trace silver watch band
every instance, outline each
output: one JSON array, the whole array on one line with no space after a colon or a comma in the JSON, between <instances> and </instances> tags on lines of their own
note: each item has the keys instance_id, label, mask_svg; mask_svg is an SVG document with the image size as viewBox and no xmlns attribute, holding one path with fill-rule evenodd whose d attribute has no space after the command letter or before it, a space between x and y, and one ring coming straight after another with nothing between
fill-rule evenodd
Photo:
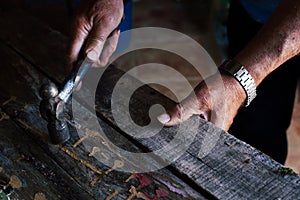
<instances>
[{"instance_id":1,"label":"silver watch band","mask_svg":"<svg viewBox=\"0 0 300 200\"><path fill-rule=\"evenodd\" d=\"M254 80L247 70L244 67L244 66L237 62L233 60L226 60L219 68L224 70L228 72L230 74L235 77L235 78L241 85L246 93L247 97L245 104L245 107L249 106L251 102L256 96L256 86Z\"/></svg>"}]
</instances>

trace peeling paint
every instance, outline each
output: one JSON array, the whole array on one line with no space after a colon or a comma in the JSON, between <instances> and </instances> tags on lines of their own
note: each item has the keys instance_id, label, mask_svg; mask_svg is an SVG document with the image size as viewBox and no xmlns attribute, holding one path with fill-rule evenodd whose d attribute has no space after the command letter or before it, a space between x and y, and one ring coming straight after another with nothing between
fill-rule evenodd
<instances>
[{"instance_id":1,"label":"peeling paint","mask_svg":"<svg viewBox=\"0 0 300 200\"><path fill-rule=\"evenodd\" d=\"M82 137L72 145L74 148L75 148L85 140L90 137L94 137L98 134L97 133L96 131L88 130L86 131L85 132L83 137Z\"/></svg>"},{"instance_id":2,"label":"peeling paint","mask_svg":"<svg viewBox=\"0 0 300 200\"><path fill-rule=\"evenodd\" d=\"M163 184L171 191L180 195L185 198L187 198L187 195L185 191L181 189L175 187L170 183L157 177L154 177L154 178Z\"/></svg>"},{"instance_id":3,"label":"peeling paint","mask_svg":"<svg viewBox=\"0 0 300 200\"><path fill-rule=\"evenodd\" d=\"M102 174L98 176L91 181L89 185L92 187L95 186L96 183L101 179L103 175Z\"/></svg>"},{"instance_id":4,"label":"peeling paint","mask_svg":"<svg viewBox=\"0 0 300 200\"><path fill-rule=\"evenodd\" d=\"M105 200L110 200L114 197L118 195L119 191L117 190L116 189L113 193L108 196L107 196Z\"/></svg>"},{"instance_id":5,"label":"peeling paint","mask_svg":"<svg viewBox=\"0 0 300 200\"><path fill-rule=\"evenodd\" d=\"M150 179L146 177L141 175L142 174L137 173L136 176L136 178L138 178L140 185L139 183L139 188L142 188L147 186L151 184L152 183L152 179L151 181Z\"/></svg>"},{"instance_id":6,"label":"peeling paint","mask_svg":"<svg viewBox=\"0 0 300 200\"><path fill-rule=\"evenodd\" d=\"M136 174L131 174L125 181L126 183L130 181L132 179L136 178Z\"/></svg>"},{"instance_id":7,"label":"peeling paint","mask_svg":"<svg viewBox=\"0 0 300 200\"><path fill-rule=\"evenodd\" d=\"M114 170L118 168L122 168L124 165L123 161L119 160L115 160L113 166L109 169L106 171L105 170L105 174L107 174Z\"/></svg>"},{"instance_id":8,"label":"peeling paint","mask_svg":"<svg viewBox=\"0 0 300 200\"><path fill-rule=\"evenodd\" d=\"M102 173L103 175L103 172L93 165L87 161L79 158L78 155L73 152L65 147L61 147L60 145L60 149L75 160L78 161L84 165L88 168L95 172L96 173L101 175Z\"/></svg>"},{"instance_id":9,"label":"peeling paint","mask_svg":"<svg viewBox=\"0 0 300 200\"><path fill-rule=\"evenodd\" d=\"M96 153L100 152L100 148L98 147L93 147L92 150L88 155L90 157L94 156Z\"/></svg>"},{"instance_id":10,"label":"peeling paint","mask_svg":"<svg viewBox=\"0 0 300 200\"><path fill-rule=\"evenodd\" d=\"M13 188L18 189L22 187L22 182L16 175L13 175L10 177L9 186L10 184Z\"/></svg>"},{"instance_id":11,"label":"peeling paint","mask_svg":"<svg viewBox=\"0 0 300 200\"><path fill-rule=\"evenodd\" d=\"M47 199L44 193L40 192L36 193L34 196L34 200L46 200Z\"/></svg>"}]
</instances>

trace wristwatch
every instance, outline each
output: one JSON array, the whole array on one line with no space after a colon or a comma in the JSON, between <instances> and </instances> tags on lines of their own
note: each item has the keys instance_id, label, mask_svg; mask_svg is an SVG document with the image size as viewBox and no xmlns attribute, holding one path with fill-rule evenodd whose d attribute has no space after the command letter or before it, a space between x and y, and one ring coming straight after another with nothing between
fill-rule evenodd
<instances>
[{"instance_id":1,"label":"wristwatch","mask_svg":"<svg viewBox=\"0 0 300 200\"><path fill-rule=\"evenodd\" d=\"M220 69L222 69L230 74L235 77L235 78L240 84L243 88L246 93L247 96L245 104L245 107L249 106L252 100L257 96L256 91L256 85L253 78L252 77L249 73L244 67L244 66L234 60L225 60L227 61L223 62L219 68Z\"/></svg>"}]
</instances>

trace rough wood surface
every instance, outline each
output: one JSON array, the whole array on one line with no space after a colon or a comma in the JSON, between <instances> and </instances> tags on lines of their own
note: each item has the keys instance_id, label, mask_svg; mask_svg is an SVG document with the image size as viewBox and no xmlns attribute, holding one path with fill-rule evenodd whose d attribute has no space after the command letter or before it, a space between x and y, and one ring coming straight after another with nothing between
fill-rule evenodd
<instances>
[{"instance_id":1,"label":"rough wood surface","mask_svg":"<svg viewBox=\"0 0 300 200\"><path fill-rule=\"evenodd\" d=\"M73 178L54 161L51 157L47 155L45 151L36 143L19 127L10 118L4 111L0 109L1 116L0 129L0 164L1 168L0 172L1 176L1 180L5 180L13 186L15 191L10 196L11 199L34 199L34 196L38 193L43 194L48 199L65 199L66 196L70 199L91 199L92 197L79 186L77 182L73 181Z\"/></svg>"},{"instance_id":2,"label":"rough wood surface","mask_svg":"<svg viewBox=\"0 0 300 200\"><path fill-rule=\"evenodd\" d=\"M195 140L186 153L185 153L175 162L168 168L183 180L204 193L209 197L213 196L220 199L299 199L300 195L300 178L279 164L260 152L241 141L226 133L209 123L201 121ZM24 16L20 17L1 13L0 24L7 29L0 29L0 39L39 69L40 71L59 83L62 79L61 73L63 66L63 61L64 49L62 44L66 44L66 40L63 36L56 32L46 28L40 23L32 18ZM139 124L147 124L149 120L145 113L148 115L148 108L155 103L160 103L168 106L174 103L148 87L144 87L137 91L131 101L132 108L131 113L132 118ZM111 113L110 96L115 83L124 73L114 68L109 68L104 77L108 78L100 83L98 94L101 98L97 103L97 107L100 117L111 125L108 127L113 127L118 130ZM163 146L172 139L177 130L177 126L170 128L165 128L157 136L149 138L147 140L132 138L125 133L119 130L125 137L142 145L149 150L154 150ZM203 153L200 147L208 143L215 133L219 138L217 143L209 154L203 157L198 153ZM68 152L63 148L63 153L59 147L56 151L58 155L56 159L65 169L69 169L63 165L78 166L78 162L65 164L65 159L70 163L70 158L62 154ZM137 80L130 78L125 80L124 84L135 84ZM6 112L12 116L15 110L10 110L8 105ZM26 28L27 21L31 21L30 27L35 30L33 33L31 29ZM121 115L127 105L121 105L120 111ZM43 140L42 145L54 152ZM27 39L34 39L39 43L30 43ZM77 177L77 182L88 182L80 179L85 177ZM17 38L10 34L13 32L19 33ZM40 128L45 131L44 125L40 125ZM108 186L101 182L101 187ZM53 56L53 60L49 59L49 55ZM54 51L47 55L47 51ZM115 173L112 177L119 177ZM36 126L35 121L30 122ZM79 153L80 157L85 154ZM127 121L123 121L125 126ZM143 134L147 135L147 131ZM112 191L111 195L116 191ZM194 118L191 120L198 120Z\"/></svg>"},{"instance_id":3,"label":"rough wood surface","mask_svg":"<svg viewBox=\"0 0 300 200\"><path fill-rule=\"evenodd\" d=\"M7 45L2 42L0 44L0 55L4 57L0 71L1 82L0 87L1 92L0 97L0 104L6 114L12 118L21 128L25 130L30 137L44 152L32 152L47 155L47 159L51 159L61 167L62 173L68 174L73 182L77 184L73 189L78 187L78 191L82 190L95 199L104 199L108 198L123 199L140 197L146 199L154 199L160 197L166 199L178 199L182 198L195 199L206 199L205 197L182 181L166 169L164 169L151 173L137 174L127 173L116 171L104 165L91 155L93 151L82 144L83 140L87 140L93 137L93 133L85 128L85 123L81 123L81 129L86 135L86 137L79 138L75 130L71 129L72 140L64 146L57 146L50 144L47 135L46 123L40 118L38 110L39 101L38 90L42 83L49 81L47 77L33 67L28 61L23 58L21 52L13 49L11 44ZM100 120L100 124L104 127L107 134L116 136L114 142L131 150L138 152L139 148L127 140L112 128ZM101 155L110 160L117 160L119 155L111 150L106 144L101 147ZM70 197L67 192L61 199L91 199L87 197L82 198L75 193ZM86 114L91 112L82 107L82 115ZM50 200L60 198L59 196L54 197L47 194ZM17 192L23 198L27 199Z\"/></svg>"},{"instance_id":4,"label":"rough wood surface","mask_svg":"<svg viewBox=\"0 0 300 200\"><path fill-rule=\"evenodd\" d=\"M300 198L300 177L283 166L256 149L214 126L213 124L203 121L199 118L194 120L201 120L197 132L194 142L190 146L186 153L171 165L174 170L190 178L194 183L208 191L216 197L222 199L274 199L278 198L289 199L296 199ZM150 87L142 87L131 99L132 108L130 114L137 124L144 124L149 111L149 107L154 104L169 105L173 103L166 99L161 94L154 92ZM125 73L110 67L106 72L99 85L97 107L100 113L103 113L112 123L116 125L111 113L111 104L99 96L110 97L115 84ZM169 137L178 131L176 126L169 128L165 128L155 137L148 138L147 140L141 139L135 139L151 150L154 150L165 146L170 139ZM215 136L219 140L207 156L202 157L203 149L203 145L213 141ZM118 84L128 85L134 85L137 80L129 78ZM120 104L120 115L125 113L128 105ZM124 119L124 124L128 124L125 117L119 117ZM151 134L145 131L144 135Z\"/></svg>"}]
</instances>

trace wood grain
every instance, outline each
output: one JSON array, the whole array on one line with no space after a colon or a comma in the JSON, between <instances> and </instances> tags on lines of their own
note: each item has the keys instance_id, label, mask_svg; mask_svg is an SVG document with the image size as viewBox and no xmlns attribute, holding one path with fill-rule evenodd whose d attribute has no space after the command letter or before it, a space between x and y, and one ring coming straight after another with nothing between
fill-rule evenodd
<instances>
[{"instance_id":1,"label":"wood grain","mask_svg":"<svg viewBox=\"0 0 300 200\"><path fill-rule=\"evenodd\" d=\"M91 150L79 142L80 139L75 129L71 129L72 139L65 146L58 146L50 144L47 134L46 123L39 115L38 107L39 103L38 90L42 83L49 81L49 77L46 77L38 70L28 60L21 56L19 51L15 51L10 44L5 44L0 41L0 54L4 57L0 71L1 79L0 90L2 91L0 95L0 104L4 112L19 126L27 133L26 137L43 150L38 153L48 155L45 158L50 160L58 165L63 173L68 174L70 180L76 184L72 189L85 192L89 197L83 198L73 195L69 199L104 199L110 196L115 191L119 191L115 198L118 199L125 199L133 194L129 191L132 186L136 187L138 192L149 198L154 198L158 195L157 190L165 191L168 195L164 199L177 199L185 197L191 199L206 199L200 193L193 189L174 175L169 171L165 169L149 174L140 174L140 177L146 177L150 184L142 185L142 179L135 177L126 182L126 180L133 174L113 170L99 161L94 157L89 155ZM127 140L111 127L100 120L100 124L105 128L107 134L117 136L114 141L130 150L138 152L142 150ZM102 155L111 160L120 159L118 154L114 152L107 146L101 146ZM85 129L85 125L83 122L80 129L88 136L86 138L93 138L93 133ZM89 111L83 107L81 113L88 115ZM23 198L22 194L16 191L20 198ZM40 157L41 161L44 159Z\"/></svg>"},{"instance_id":2,"label":"wood grain","mask_svg":"<svg viewBox=\"0 0 300 200\"><path fill-rule=\"evenodd\" d=\"M182 188L188 189L186 182L207 198L230 199L299 199L300 193L300 178L267 156L229 134L219 129L212 124L193 116L192 121L199 122L195 139L187 151L166 170L154 172L160 174L167 173L160 183L166 178L178 181L173 173L181 179L180 183ZM16 52L35 68L30 71L31 76L39 71L40 77L60 83L63 79L62 72L64 66L63 57L67 40L60 34L48 28L36 20L20 13L16 15L1 13L0 24L6 29L0 29L0 40ZM69 143L66 147L77 153L79 159L73 159L58 147L48 145L47 140L40 137L46 132L45 126L37 116L36 106L35 109L25 109L23 116L17 115L16 120L20 120L29 125L26 131L37 137L40 145L65 170L70 170L71 175L81 186L85 191L97 198L107 197L117 190L125 198L133 194L134 188L130 188L118 180L126 180L125 175L114 171L101 179L98 183L101 188L101 194L86 186L96 174L92 169L86 177L87 165L82 165L81 160L85 160L89 163L94 163L98 169L109 169L86 155L86 150L79 145L75 149ZM132 147L135 151L146 150L156 150L164 146L171 141L178 130L178 127L164 128L156 136L145 139L135 139L120 129L115 122L111 112L111 94L116 83L125 73L111 66L105 73L98 89L96 102L100 125L106 128L107 135L119 134L119 146L127 146L133 143L137 145ZM145 86L136 91L130 102L130 113L134 121L141 126L149 123L148 111L151 105L158 103L167 107L175 104L173 102L149 87ZM14 116L14 112L21 110L22 103L5 104L5 112L10 116ZM35 91L43 80L32 79L34 84L27 82L26 91ZM215 140L214 136L218 138L217 142L205 157L201 156L204 146ZM139 84L138 80L131 78L126 78L124 84ZM123 115L128 107L120 101L119 113ZM15 86L6 91L2 85L3 94L9 93ZM124 118L123 124L125 128L129 120ZM2 96L2 103L11 96ZM34 107L37 103L37 99L31 102ZM12 36L12 32L18 33L18 37ZM156 195L152 189L149 195ZM28 98L22 98L22 101L29 101ZM86 99L77 99L84 103ZM32 130L28 130L30 126L35 128ZM71 142L75 143L75 135ZM143 134L148 135L147 129ZM105 153L112 153L108 149ZM38 42L32 42L34 38ZM187 139L190 134L186 134ZM173 199L180 198L174 196ZM40 130L41 134L37 134ZM25 126L19 123L24 128Z\"/></svg>"},{"instance_id":3,"label":"wood grain","mask_svg":"<svg viewBox=\"0 0 300 200\"><path fill-rule=\"evenodd\" d=\"M48 156L44 150L28 136L28 134L15 124L12 119L7 118L0 121L0 144L1 150L0 152L1 180L8 180L15 176L13 185L15 192L11 194L11 199L33 199L36 193L39 192L43 193L47 199L91 199L92 197L79 186L77 182L73 181L70 175L64 170L49 156ZM0 108L1 116L5 115L3 111Z\"/></svg>"}]
</instances>

